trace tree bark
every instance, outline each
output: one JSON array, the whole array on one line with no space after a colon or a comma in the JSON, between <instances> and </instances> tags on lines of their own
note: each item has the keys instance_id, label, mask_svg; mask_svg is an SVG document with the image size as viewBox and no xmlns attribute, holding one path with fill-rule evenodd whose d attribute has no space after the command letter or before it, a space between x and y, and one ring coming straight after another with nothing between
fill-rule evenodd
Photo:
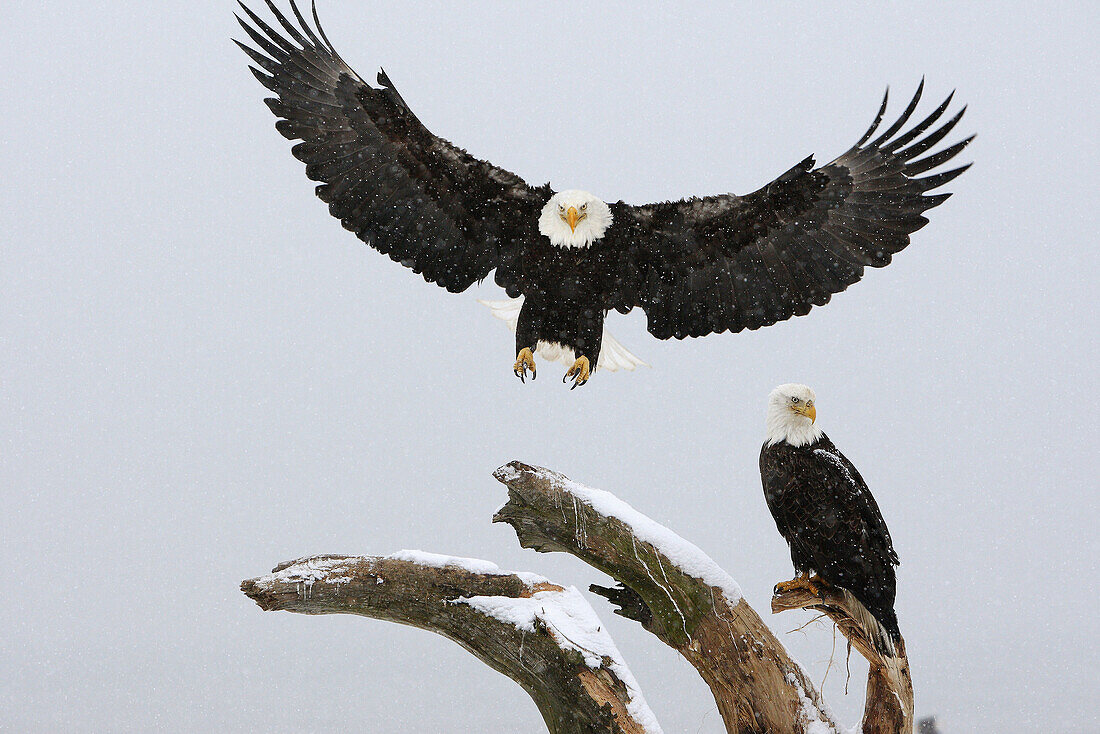
<instances>
[{"instance_id":1,"label":"tree bark","mask_svg":"<svg viewBox=\"0 0 1100 734\"><path fill-rule=\"evenodd\" d=\"M593 506L594 491L580 486L555 472L514 461L496 471L496 478L508 486L509 498L493 519L512 525L522 546L541 552L563 551L576 556L620 582L617 588L590 587L620 607L616 613L634 620L689 660L710 687L728 732L808 732L816 724L834 731L839 729L822 704L814 686L757 614L741 596L735 584L705 554L617 500L598 500L597 505L623 508L610 515Z\"/></svg>"},{"instance_id":2,"label":"tree bark","mask_svg":"<svg viewBox=\"0 0 1100 734\"><path fill-rule=\"evenodd\" d=\"M914 721L913 713L914 697L909 665L905 651L904 640L898 640L896 656L882 655L873 643L871 634L862 627L844 594L836 589L823 587L818 583L818 595L803 585L785 591L775 590L771 603L772 613L795 609L810 609L822 612L832 619L850 642L869 663L869 671L862 728L863 734L893 734L913 731Z\"/></svg>"},{"instance_id":3,"label":"tree bark","mask_svg":"<svg viewBox=\"0 0 1100 734\"><path fill-rule=\"evenodd\" d=\"M577 619L577 599L596 617L574 588L564 588L532 574L514 574L484 570L493 566L484 562L442 564L417 558L332 556L326 554L280 564L271 574L242 582L241 590L265 610L282 610L305 614L355 614L410 625L435 632L457 642L485 663L520 684L535 701L551 734L588 734L595 732L634 734L660 731L626 668L616 657L581 647L586 643L568 639L571 632L554 623L547 611L564 607L568 623ZM531 611L531 625L491 611L502 603L505 608ZM516 607L507 600L530 600ZM579 616L586 620L584 608Z\"/></svg>"}]
</instances>

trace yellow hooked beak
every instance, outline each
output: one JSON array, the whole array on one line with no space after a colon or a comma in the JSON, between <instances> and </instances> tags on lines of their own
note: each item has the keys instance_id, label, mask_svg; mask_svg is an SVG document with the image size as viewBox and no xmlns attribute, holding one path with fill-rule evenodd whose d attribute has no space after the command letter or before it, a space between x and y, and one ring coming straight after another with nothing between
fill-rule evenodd
<instances>
[{"instance_id":1,"label":"yellow hooked beak","mask_svg":"<svg viewBox=\"0 0 1100 734\"><path fill-rule=\"evenodd\" d=\"M810 418L812 424L816 421L816 407L812 405L804 405L792 406L791 410L804 416Z\"/></svg>"},{"instance_id":2,"label":"yellow hooked beak","mask_svg":"<svg viewBox=\"0 0 1100 734\"><path fill-rule=\"evenodd\" d=\"M580 218L576 208L572 206L570 206L567 211L566 216L566 220L572 232L575 232L576 225Z\"/></svg>"}]
</instances>

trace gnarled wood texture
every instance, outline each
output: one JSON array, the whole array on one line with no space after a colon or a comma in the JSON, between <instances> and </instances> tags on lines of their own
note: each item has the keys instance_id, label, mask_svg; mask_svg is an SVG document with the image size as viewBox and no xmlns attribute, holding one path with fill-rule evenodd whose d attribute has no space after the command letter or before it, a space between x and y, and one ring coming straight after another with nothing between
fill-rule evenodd
<instances>
[{"instance_id":1,"label":"gnarled wood texture","mask_svg":"<svg viewBox=\"0 0 1100 734\"><path fill-rule=\"evenodd\" d=\"M280 564L270 574L242 582L241 590L265 610L282 610L305 614L354 614L412 625L453 639L492 668L518 682L535 701L551 734L642 734L660 731L631 679L624 681L614 660L585 652L561 637L561 631L535 618L533 631L493 616L469 601L473 597L493 603L502 599L530 599L549 606L564 600L575 606L576 599L563 600L563 595L577 595L576 589L567 589L532 574L479 573L461 565L440 565L396 558L320 555Z\"/></svg>"},{"instance_id":2,"label":"gnarled wood texture","mask_svg":"<svg viewBox=\"0 0 1100 734\"><path fill-rule=\"evenodd\" d=\"M862 730L866 734L893 734L913 731L913 715L914 697L909 665L903 639L897 643L897 656L893 657L881 654L872 641L871 635L862 626L846 595L840 591L816 582L818 594L805 585L796 584L785 590L776 588L771 603L772 612L777 613L793 609L810 609L819 611L831 618L851 643L869 663L869 670Z\"/></svg>"}]
</instances>

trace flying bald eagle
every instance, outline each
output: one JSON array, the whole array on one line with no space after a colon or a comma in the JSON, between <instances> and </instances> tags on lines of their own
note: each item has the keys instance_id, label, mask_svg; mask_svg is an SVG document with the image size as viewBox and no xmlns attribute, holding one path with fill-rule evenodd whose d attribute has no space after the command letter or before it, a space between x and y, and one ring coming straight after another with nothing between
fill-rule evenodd
<instances>
[{"instance_id":1,"label":"flying bald eagle","mask_svg":"<svg viewBox=\"0 0 1100 734\"><path fill-rule=\"evenodd\" d=\"M535 376L535 352L554 352L572 364L564 377L581 386L604 358L604 319L609 310L645 309L649 331L660 340L754 329L806 313L861 278L865 266L882 267L909 243L909 235L928 222L921 213L943 202L950 194L924 195L957 177L968 166L920 177L954 157L973 136L922 158L957 125L962 110L932 131L952 101L950 96L921 122L901 133L921 97L923 82L899 119L872 141L886 108L886 97L873 124L849 151L818 169L811 155L756 192L741 196L727 194L638 206L607 202L585 191L530 186L517 175L475 157L425 129L383 71L373 87L343 62L321 28L314 4L312 28L292 0L293 22L266 0L285 36L242 5L250 23L238 18L256 48L238 43L255 63L253 74L277 96L264 100L277 117L276 130L298 143L292 148L331 214L369 245L451 292L461 292L495 272L495 281L513 298L524 298L515 320L517 377Z\"/></svg>"},{"instance_id":2,"label":"flying bald eagle","mask_svg":"<svg viewBox=\"0 0 1100 734\"><path fill-rule=\"evenodd\" d=\"M881 653L895 656L900 634L894 608L896 584L894 567L900 563L877 503L855 466L840 452L816 424L815 392L805 385L787 384L775 388L769 396L766 418L766 440L760 453L760 472L766 501L781 535L788 541L797 579L777 585L781 589L808 583L812 589L817 578L853 596L869 614L860 620Z\"/></svg>"}]
</instances>

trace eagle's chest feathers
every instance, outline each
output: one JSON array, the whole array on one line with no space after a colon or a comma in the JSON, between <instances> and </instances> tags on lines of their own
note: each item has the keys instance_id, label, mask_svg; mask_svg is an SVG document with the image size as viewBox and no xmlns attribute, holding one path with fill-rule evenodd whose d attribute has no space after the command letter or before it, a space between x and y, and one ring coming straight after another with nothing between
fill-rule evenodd
<instances>
[{"instance_id":1,"label":"eagle's chest feathers","mask_svg":"<svg viewBox=\"0 0 1100 734\"><path fill-rule=\"evenodd\" d=\"M793 503L801 503L816 497L824 489L814 482L794 481L795 477L804 478L816 475L816 467L822 460L821 454L828 453L823 447L829 445L819 438L806 445L796 446L783 440L764 448L769 455L769 463L773 469L765 479L765 491L770 505L783 506Z\"/></svg>"}]
</instances>

